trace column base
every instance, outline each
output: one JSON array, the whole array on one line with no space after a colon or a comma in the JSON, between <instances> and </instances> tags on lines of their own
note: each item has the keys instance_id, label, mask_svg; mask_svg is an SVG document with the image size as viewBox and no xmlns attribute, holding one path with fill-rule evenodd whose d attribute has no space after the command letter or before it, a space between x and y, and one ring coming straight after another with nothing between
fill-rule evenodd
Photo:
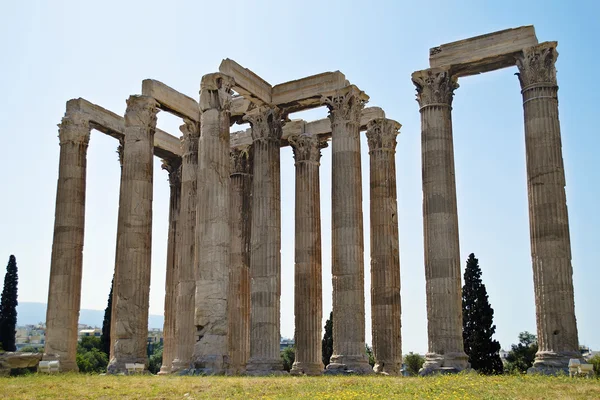
<instances>
[{"instance_id":1,"label":"column base","mask_svg":"<svg viewBox=\"0 0 600 400\"><path fill-rule=\"evenodd\" d=\"M171 374L182 375L186 375L188 371L192 369L192 365L190 361L182 361L178 359L174 359L172 363L171 370Z\"/></svg>"},{"instance_id":2,"label":"column base","mask_svg":"<svg viewBox=\"0 0 600 400\"><path fill-rule=\"evenodd\" d=\"M144 364L144 370L141 374L151 374L147 369L148 366L146 357L120 357L111 359L107 367L107 374L116 375L128 375L126 364Z\"/></svg>"},{"instance_id":3,"label":"column base","mask_svg":"<svg viewBox=\"0 0 600 400\"><path fill-rule=\"evenodd\" d=\"M556 375L568 375L569 373L568 365L570 359L577 359L583 363L585 362L580 353L578 352L561 352L559 353L547 351L538 351L537 353L532 367L527 370L527 374Z\"/></svg>"},{"instance_id":4,"label":"column base","mask_svg":"<svg viewBox=\"0 0 600 400\"><path fill-rule=\"evenodd\" d=\"M288 372L283 370L283 365L281 359L252 359L247 363L246 370L246 375L251 376L259 376L282 375L288 375Z\"/></svg>"},{"instance_id":5,"label":"column base","mask_svg":"<svg viewBox=\"0 0 600 400\"><path fill-rule=\"evenodd\" d=\"M159 375L168 375L172 373L172 368L169 366L161 365L160 371L156 374Z\"/></svg>"},{"instance_id":6,"label":"column base","mask_svg":"<svg viewBox=\"0 0 600 400\"><path fill-rule=\"evenodd\" d=\"M449 353L442 355L435 353L426 353L425 362L419 372L419 376L424 376L438 374L454 374L471 368L468 360L468 356L463 352L458 352L456 353Z\"/></svg>"},{"instance_id":7,"label":"column base","mask_svg":"<svg viewBox=\"0 0 600 400\"><path fill-rule=\"evenodd\" d=\"M77 364L75 360L68 360L63 358L58 354L44 353L42 357L42 361L59 361L59 368L60 372L79 372Z\"/></svg>"},{"instance_id":8,"label":"column base","mask_svg":"<svg viewBox=\"0 0 600 400\"><path fill-rule=\"evenodd\" d=\"M290 371L290 375L298 375L317 376L322 375L324 368L323 364L321 363L294 362L291 370Z\"/></svg>"},{"instance_id":9,"label":"column base","mask_svg":"<svg viewBox=\"0 0 600 400\"><path fill-rule=\"evenodd\" d=\"M192 367L193 371L188 371L193 375L225 375L227 372L229 364L229 357L221 355L203 355L194 361Z\"/></svg>"},{"instance_id":10,"label":"column base","mask_svg":"<svg viewBox=\"0 0 600 400\"><path fill-rule=\"evenodd\" d=\"M373 374L373 370L368 361L366 355L362 356L353 356L335 355L331 357L331 363L326 368L324 375L336 375L349 374L364 375Z\"/></svg>"},{"instance_id":11,"label":"column base","mask_svg":"<svg viewBox=\"0 0 600 400\"><path fill-rule=\"evenodd\" d=\"M396 376L401 375L401 371L402 365L394 362L379 361L374 364L373 370L376 374L385 375Z\"/></svg>"}]
</instances>

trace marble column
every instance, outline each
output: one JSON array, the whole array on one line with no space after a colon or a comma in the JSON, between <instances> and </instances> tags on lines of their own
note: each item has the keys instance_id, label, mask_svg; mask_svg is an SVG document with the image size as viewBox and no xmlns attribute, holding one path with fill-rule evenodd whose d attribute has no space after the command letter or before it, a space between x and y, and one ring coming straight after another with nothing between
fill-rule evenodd
<instances>
[{"instance_id":1,"label":"marble column","mask_svg":"<svg viewBox=\"0 0 600 400\"><path fill-rule=\"evenodd\" d=\"M179 229L179 221L181 197L181 159L174 159L170 160L163 160L162 168L168 172L170 189L169 218L169 229L167 247L167 258L165 288L165 293L163 339L163 356L162 363L159 374L167 374L171 372L172 364L174 357L174 348L176 317L176 304L177 296L176 292L178 277L178 265L176 261L176 254L177 242L180 236Z\"/></svg>"},{"instance_id":2,"label":"marble column","mask_svg":"<svg viewBox=\"0 0 600 400\"><path fill-rule=\"evenodd\" d=\"M231 88L234 84L234 79L219 73L202 76L200 95L201 129L198 151L196 249L196 291L195 308L196 340L193 357L194 368L199 372L210 374L225 373L229 368L228 345L227 339L228 327L227 301L230 258L230 124L229 106L231 99Z\"/></svg>"},{"instance_id":3,"label":"marble column","mask_svg":"<svg viewBox=\"0 0 600 400\"><path fill-rule=\"evenodd\" d=\"M575 316L569 227L565 188L565 178L558 111L557 84L555 64L558 54L555 42L545 42L533 47L524 49L522 54L517 58L518 74L522 90L524 114L531 248L535 294L538 349L531 373L555 373L568 370L569 358L580 358L577 325Z\"/></svg>"},{"instance_id":4,"label":"marble column","mask_svg":"<svg viewBox=\"0 0 600 400\"><path fill-rule=\"evenodd\" d=\"M429 69L413 73L412 78L417 90L417 100L420 106L421 120L424 238L427 311L428 323L428 350L421 374L427 374L439 371L459 371L469 367L468 358L464 351L462 332L462 311L459 239L452 129L451 108L454 91L458 86L456 79L443 69Z\"/></svg>"},{"instance_id":5,"label":"marble column","mask_svg":"<svg viewBox=\"0 0 600 400\"><path fill-rule=\"evenodd\" d=\"M181 194L180 214L178 224L179 237L176 246L176 256L178 273L176 311L174 341L175 345L171 370L174 373L189 369L191 365L194 346L195 327L194 323L195 295L196 282L194 264L195 257L197 186L198 147L200 132L199 123L186 119L180 129L183 135L182 141Z\"/></svg>"},{"instance_id":6,"label":"marble column","mask_svg":"<svg viewBox=\"0 0 600 400\"><path fill-rule=\"evenodd\" d=\"M117 373L124 372L126 363L147 363L147 344L151 257L153 180L153 144L158 110L156 101L150 96L130 96L127 102L124 137L121 193L119 203L119 234L117 246L116 290L113 294L114 309L113 322L115 326L114 349L107 369L108 373Z\"/></svg>"},{"instance_id":7,"label":"marble column","mask_svg":"<svg viewBox=\"0 0 600 400\"><path fill-rule=\"evenodd\" d=\"M252 375L284 374L280 351L280 307L281 285L281 228L280 163L280 142L282 131L282 112L276 107L258 107L244 117L251 124L253 143L253 170L251 230L250 276L251 280L250 355L246 370Z\"/></svg>"},{"instance_id":8,"label":"marble column","mask_svg":"<svg viewBox=\"0 0 600 400\"><path fill-rule=\"evenodd\" d=\"M350 370L360 374L372 373L365 351L365 307L364 284L364 252L360 142L360 115L369 96L352 85L323 98L322 102L328 106L332 133L332 253L333 297L333 355L327 369L334 373L340 370Z\"/></svg>"},{"instance_id":9,"label":"marble column","mask_svg":"<svg viewBox=\"0 0 600 400\"><path fill-rule=\"evenodd\" d=\"M321 344L322 334L321 326L322 322L322 273L321 242L320 187L319 170L321 154L321 149L327 146L327 142L315 135L301 134L288 139L293 149L296 170L295 191L295 277L294 304L295 326L295 360L290 373L296 375L321 375L324 369Z\"/></svg>"},{"instance_id":10,"label":"marble column","mask_svg":"<svg viewBox=\"0 0 600 400\"><path fill-rule=\"evenodd\" d=\"M250 278L249 274L250 254L250 231L252 200L252 147L250 145L235 148L231 150L231 195L230 199L231 219L231 262L229 272L229 293L228 297L230 374L238 374L245 372L250 350Z\"/></svg>"},{"instance_id":11,"label":"marble column","mask_svg":"<svg viewBox=\"0 0 600 400\"><path fill-rule=\"evenodd\" d=\"M402 367L401 326L400 269L395 156L396 138L401 125L395 121L383 118L369 121L367 133L370 161L370 188L371 286L371 303L373 350L375 361L374 372L390 375L398 375Z\"/></svg>"},{"instance_id":12,"label":"marble column","mask_svg":"<svg viewBox=\"0 0 600 400\"><path fill-rule=\"evenodd\" d=\"M90 135L90 128L87 120L71 108L71 104L67 102L67 109L59 128L60 156L57 189L54 230L46 322L46 341L43 360L60 360L60 372L77 371L76 354L78 335L77 329L80 306L84 234L87 151Z\"/></svg>"}]
</instances>

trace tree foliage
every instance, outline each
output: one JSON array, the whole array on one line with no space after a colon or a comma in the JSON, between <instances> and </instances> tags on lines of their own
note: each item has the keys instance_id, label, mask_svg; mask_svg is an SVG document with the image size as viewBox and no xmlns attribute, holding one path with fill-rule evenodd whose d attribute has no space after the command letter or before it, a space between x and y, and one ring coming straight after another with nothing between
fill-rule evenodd
<instances>
[{"instance_id":1,"label":"tree foliage","mask_svg":"<svg viewBox=\"0 0 600 400\"><path fill-rule=\"evenodd\" d=\"M280 354L283 362L283 369L288 372L290 371L292 367L295 360L295 347L293 346L289 346L284 349Z\"/></svg>"},{"instance_id":2,"label":"tree foliage","mask_svg":"<svg viewBox=\"0 0 600 400\"><path fill-rule=\"evenodd\" d=\"M365 351L368 358L368 361L371 367L374 367L375 363L375 361L372 349L368 344L365 344Z\"/></svg>"},{"instance_id":3,"label":"tree foliage","mask_svg":"<svg viewBox=\"0 0 600 400\"><path fill-rule=\"evenodd\" d=\"M419 371L422 367L426 359L421 355L411 352L404 356L404 362L406 370L410 376L414 376L418 375Z\"/></svg>"},{"instance_id":4,"label":"tree foliage","mask_svg":"<svg viewBox=\"0 0 600 400\"><path fill-rule=\"evenodd\" d=\"M462 292L463 326L463 338L464 348L472 368L483 374L501 374L503 370L503 365L499 356L500 346L499 342L493 339L496 327L493 323L494 312L489 302L486 288L481 279L482 272L477 259L472 252L468 258L464 276L464 284Z\"/></svg>"},{"instance_id":5,"label":"tree foliage","mask_svg":"<svg viewBox=\"0 0 600 400\"><path fill-rule=\"evenodd\" d=\"M596 376L599 377L600 377L600 355L596 355L587 361L593 365L594 371Z\"/></svg>"},{"instance_id":6,"label":"tree foliage","mask_svg":"<svg viewBox=\"0 0 600 400\"><path fill-rule=\"evenodd\" d=\"M324 336L322 340L322 360L325 367L330 363L330 359L333 353L333 312L331 312L329 318L326 322Z\"/></svg>"},{"instance_id":7,"label":"tree foliage","mask_svg":"<svg viewBox=\"0 0 600 400\"><path fill-rule=\"evenodd\" d=\"M111 340L110 336L111 326L112 306L112 302L114 283L114 274L112 279L111 286L108 298L107 306L105 310L103 323L102 327L101 344L101 350L108 355L110 354L110 344Z\"/></svg>"},{"instance_id":8,"label":"tree foliage","mask_svg":"<svg viewBox=\"0 0 600 400\"><path fill-rule=\"evenodd\" d=\"M532 366L538 349L537 338L534 334L524 331L519 334L519 344L515 345L516 344L511 345L511 350L508 355L507 358L506 370L511 373L525 373Z\"/></svg>"},{"instance_id":9,"label":"tree foliage","mask_svg":"<svg viewBox=\"0 0 600 400\"><path fill-rule=\"evenodd\" d=\"M4 284L0 302L0 340L1 348L6 351L16 351L16 334L17 312L16 308L18 304L17 297L17 288L18 282L17 265L15 256L11 255L8 262L7 269L4 280Z\"/></svg>"},{"instance_id":10,"label":"tree foliage","mask_svg":"<svg viewBox=\"0 0 600 400\"><path fill-rule=\"evenodd\" d=\"M163 342L159 342L148 348L152 350L149 356L149 360L148 369L151 373L156 374L159 372L162 365L163 351Z\"/></svg>"},{"instance_id":11,"label":"tree foliage","mask_svg":"<svg viewBox=\"0 0 600 400\"><path fill-rule=\"evenodd\" d=\"M108 355L102 351L101 339L94 336L83 336L77 347L76 362L81 373L101 373L106 372L106 368L108 364Z\"/></svg>"}]
</instances>

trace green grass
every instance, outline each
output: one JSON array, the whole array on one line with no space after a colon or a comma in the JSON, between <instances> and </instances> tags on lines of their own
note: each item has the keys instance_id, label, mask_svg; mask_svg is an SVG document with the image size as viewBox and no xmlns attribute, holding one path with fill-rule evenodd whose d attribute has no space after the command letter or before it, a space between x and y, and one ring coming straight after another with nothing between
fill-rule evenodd
<instances>
[{"instance_id":1,"label":"green grass","mask_svg":"<svg viewBox=\"0 0 600 400\"><path fill-rule=\"evenodd\" d=\"M36 374L22 377L0 378L0 399L90 399L94 398L109 399L121 398L132 399L226 399L233 398L256 399L393 399L397 398L424 399L600 399L600 380L579 378L532 376L509 376L485 377L470 374L421 378L361 377L274 377L262 378L240 377L188 377L166 376L105 376L74 374L55 375L51 376Z\"/></svg>"}]
</instances>

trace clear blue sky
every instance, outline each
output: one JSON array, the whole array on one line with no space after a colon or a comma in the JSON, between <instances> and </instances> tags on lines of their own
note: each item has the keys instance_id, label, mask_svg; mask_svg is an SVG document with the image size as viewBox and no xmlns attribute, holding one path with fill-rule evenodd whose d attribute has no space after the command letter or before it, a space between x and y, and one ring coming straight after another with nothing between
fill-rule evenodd
<instances>
[{"instance_id":1,"label":"clear blue sky","mask_svg":"<svg viewBox=\"0 0 600 400\"><path fill-rule=\"evenodd\" d=\"M0 262L15 253L19 268L19 301L47 301L59 148L56 130L68 99L82 97L122 115L128 95L140 93L143 78L159 80L196 99L202 74L216 71L222 58L234 59L274 84L326 71L340 70L371 97L370 105L383 107L389 117L403 123L397 149L397 164L400 246L401 250L403 351L426 352L427 343L423 250L419 112L410 73L427 67L429 47L511 27L534 24L539 41L558 41L558 72L560 111L573 256L575 297L580 343L600 349L597 290L600 282L600 218L597 199L600 192L598 106L600 54L596 51L600 28L600 3L549 1L438 1L421 2L343 1L229 1L225 2L103 1L32 1L4 2L0 14L2 53L0 68L0 129L4 166L0 171ZM462 265L471 251L479 258L497 324L497 338L506 349L523 329L536 332L528 220L522 106L516 68L460 79L453 110L461 253ZM88 156L88 179L82 308L104 309L113 272L119 181L116 140L93 131ZM282 149L282 335L293 337L293 251L294 167L290 150ZM153 250L150 313L163 313L168 207L168 177L155 162ZM331 310L331 170L331 149L324 149L322 163L322 197L324 316ZM367 337L370 343L368 160L366 142L363 137L363 163ZM160 112L158 126L179 136L180 119ZM301 115L310 120L326 116L325 108Z\"/></svg>"}]
</instances>

